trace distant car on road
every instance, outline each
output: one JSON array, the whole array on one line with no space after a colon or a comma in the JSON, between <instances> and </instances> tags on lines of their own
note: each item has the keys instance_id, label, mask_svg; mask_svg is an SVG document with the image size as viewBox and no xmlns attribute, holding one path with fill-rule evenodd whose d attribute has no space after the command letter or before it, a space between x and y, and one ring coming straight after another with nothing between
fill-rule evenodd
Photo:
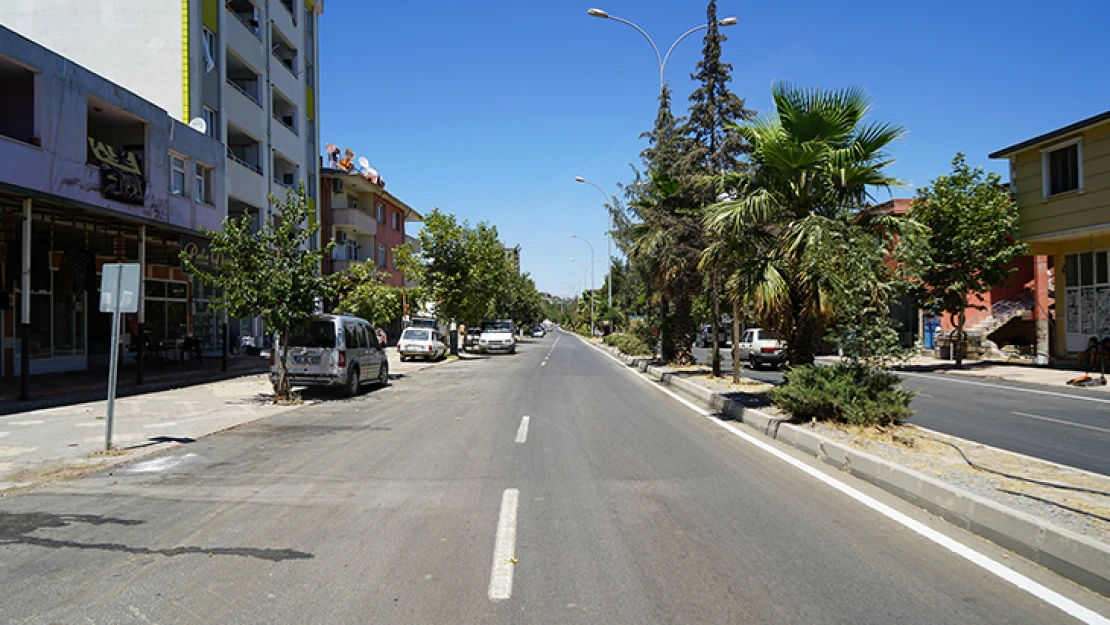
<instances>
[{"instance_id":1,"label":"distant car on road","mask_svg":"<svg viewBox=\"0 0 1110 625\"><path fill-rule=\"evenodd\" d=\"M428 360L437 360L446 356L446 347L442 336L439 331L430 328L410 327L405 329L398 342L398 350L402 361L418 357Z\"/></svg>"},{"instance_id":2,"label":"distant car on road","mask_svg":"<svg viewBox=\"0 0 1110 625\"><path fill-rule=\"evenodd\" d=\"M541 326L536 326L531 329L530 333L532 337L537 338L541 338L545 336L546 330Z\"/></svg>"},{"instance_id":3,"label":"distant car on road","mask_svg":"<svg viewBox=\"0 0 1110 625\"><path fill-rule=\"evenodd\" d=\"M712 324L701 324L696 335L695 342L695 346L700 347L708 347L712 345ZM723 347L729 344L729 326L725 324L720 324L718 330L718 344Z\"/></svg>"},{"instance_id":4,"label":"distant car on road","mask_svg":"<svg viewBox=\"0 0 1110 625\"><path fill-rule=\"evenodd\" d=\"M740 362L747 361L753 370L757 369L765 364L775 369L781 364L784 358L783 346L773 331L756 328L745 330L738 345L738 354Z\"/></svg>"},{"instance_id":5,"label":"distant car on road","mask_svg":"<svg viewBox=\"0 0 1110 625\"><path fill-rule=\"evenodd\" d=\"M500 351L512 354L516 352L516 328L514 322L510 320L484 320L482 324L479 345L479 352L483 353Z\"/></svg>"}]
</instances>

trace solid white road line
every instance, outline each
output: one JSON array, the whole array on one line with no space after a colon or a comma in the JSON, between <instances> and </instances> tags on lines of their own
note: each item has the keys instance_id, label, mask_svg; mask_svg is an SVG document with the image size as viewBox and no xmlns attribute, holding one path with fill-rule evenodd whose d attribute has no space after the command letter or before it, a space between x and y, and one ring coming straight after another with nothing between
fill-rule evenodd
<instances>
[{"instance_id":1,"label":"solid white road line","mask_svg":"<svg viewBox=\"0 0 1110 625\"><path fill-rule=\"evenodd\" d=\"M1110 404L1110 399L1104 399L1056 392L979 382L969 380L955 379L955 375L939 375L915 372L897 371L892 371L895 375L921 377L955 383L986 387L1016 392L1044 395L1091 402Z\"/></svg>"},{"instance_id":2,"label":"solid white road line","mask_svg":"<svg viewBox=\"0 0 1110 625\"><path fill-rule=\"evenodd\" d=\"M1110 433L1110 429L1084 424L1046 417L1017 411L1011 411L1011 414L1024 417L1071 426L1079 428L1083 428L1103 432Z\"/></svg>"},{"instance_id":3,"label":"solid white road line","mask_svg":"<svg viewBox=\"0 0 1110 625\"><path fill-rule=\"evenodd\" d=\"M664 393L720 426L769 454L837 490L946 549L1057 608L1082 622L1092 625L1110 625L1110 620L1099 614L947 536L793 457L788 454L724 421L671 391L651 382L605 351L595 348L604 355L618 363L622 368L650 386Z\"/></svg>"},{"instance_id":4,"label":"solid white road line","mask_svg":"<svg viewBox=\"0 0 1110 625\"><path fill-rule=\"evenodd\" d=\"M522 443L526 442L530 417L526 414L522 419L521 423L517 432L515 442L518 443Z\"/></svg>"},{"instance_id":5,"label":"solid white road line","mask_svg":"<svg viewBox=\"0 0 1110 625\"><path fill-rule=\"evenodd\" d=\"M1105 478L1106 475L1080 468L1044 459L1001 448L970 441L965 441L983 449L998 451L1004 453L1020 458L1026 459L1032 462L1040 463L1061 468L1067 470L1084 474L1099 478ZM907 424L910 427L943 438L953 439L963 441L967 439L960 439L949 434L923 427L919 425Z\"/></svg>"},{"instance_id":6,"label":"solid white road line","mask_svg":"<svg viewBox=\"0 0 1110 625\"><path fill-rule=\"evenodd\" d=\"M520 492L516 489L507 489L503 493L495 541L495 546L488 594L490 599L494 601L508 600L511 596L514 564L513 559L515 548L517 510Z\"/></svg>"}]
</instances>

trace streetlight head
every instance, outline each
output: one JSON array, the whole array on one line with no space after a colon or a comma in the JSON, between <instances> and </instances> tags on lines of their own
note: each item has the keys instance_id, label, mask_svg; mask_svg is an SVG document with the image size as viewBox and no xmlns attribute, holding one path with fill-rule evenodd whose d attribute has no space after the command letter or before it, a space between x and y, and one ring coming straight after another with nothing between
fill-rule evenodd
<instances>
[{"instance_id":1,"label":"streetlight head","mask_svg":"<svg viewBox=\"0 0 1110 625\"><path fill-rule=\"evenodd\" d=\"M572 261L576 261L576 258L572 256L569 260Z\"/></svg>"},{"instance_id":2,"label":"streetlight head","mask_svg":"<svg viewBox=\"0 0 1110 625\"><path fill-rule=\"evenodd\" d=\"M728 17L719 21L718 24L720 26L732 26L738 24L738 19L735 17Z\"/></svg>"},{"instance_id":3,"label":"streetlight head","mask_svg":"<svg viewBox=\"0 0 1110 625\"><path fill-rule=\"evenodd\" d=\"M571 232L570 237L574 238L578 238L576 234L572 233Z\"/></svg>"},{"instance_id":4,"label":"streetlight head","mask_svg":"<svg viewBox=\"0 0 1110 625\"><path fill-rule=\"evenodd\" d=\"M608 13L602 9L596 8L591 8L586 12L591 16L604 19L609 17Z\"/></svg>"},{"instance_id":5,"label":"streetlight head","mask_svg":"<svg viewBox=\"0 0 1110 625\"><path fill-rule=\"evenodd\" d=\"M584 183L585 181L584 177L576 176L575 179L576 182L580 183Z\"/></svg>"}]
</instances>

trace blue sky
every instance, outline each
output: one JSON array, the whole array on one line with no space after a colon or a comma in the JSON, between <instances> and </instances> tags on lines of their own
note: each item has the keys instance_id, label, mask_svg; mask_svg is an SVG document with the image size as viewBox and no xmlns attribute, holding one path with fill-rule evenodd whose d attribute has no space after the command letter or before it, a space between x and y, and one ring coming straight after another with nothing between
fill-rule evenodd
<instances>
[{"instance_id":1,"label":"blue sky","mask_svg":"<svg viewBox=\"0 0 1110 625\"><path fill-rule=\"evenodd\" d=\"M585 14L591 5L637 23L664 49L688 28L705 22L705 1L590 0L598 5L563 0L389 3L330 0L320 23L320 87L322 138L367 157L386 179L388 189L421 213L436 207L470 221L494 223L506 245L522 245L522 264L543 291L569 295L580 284L583 268L568 258L589 259L589 248L569 233L600 241L607 226L600 192L573 181L576 175L595 181L612 194L632 177L629 163L639 164L640 133L651 126L657 108L658 66L647 42L629 26ZM986 158L992 151L1110 109L1110 66L1107 46L1108 0L936 0L908 3L877 0L754 2L719 0L719 17L736 16L741 23L725 30L724 59L733 64L732 89L757 111L767 112L774 80L828 88L862 86L874 100L873 118L905 125L910 134L892 149L898 161L889 171L911 185L894 192L894 197L912 197L914 188L945 172L954 153L965 151L970 163L1007 175L1007 163ZM699 32L678 44L665 73L675 92L675 113L685 112L702 43ZM605 263L598 261L597 286L602 284ZM597 247L597 261L603 259L604 240Z\"/></svg>"}]
</instances>

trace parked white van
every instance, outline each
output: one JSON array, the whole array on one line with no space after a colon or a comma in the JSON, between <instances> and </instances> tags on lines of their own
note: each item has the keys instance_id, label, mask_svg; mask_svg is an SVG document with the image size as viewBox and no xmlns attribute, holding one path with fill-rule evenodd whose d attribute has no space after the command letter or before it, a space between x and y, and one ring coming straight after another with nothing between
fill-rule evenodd
<instances>
[{"instance_id":1,"label":"parked white van","mask_svg":"<svg viewBox=\"0 0 1110 625\"><path fill-rule=\"evenodd\" d=\"M347 397L357 394L363 384L370 382L383 386L388 384L388 359L370 323L358 317L334 315L318 315L309 322L304 331L289 338L287 369L291 386L339 386ZM271 359L270 376L275 380L277 375L277 360L281 354L279 341L275 338Z\"/></svg>"}]
</instances>

